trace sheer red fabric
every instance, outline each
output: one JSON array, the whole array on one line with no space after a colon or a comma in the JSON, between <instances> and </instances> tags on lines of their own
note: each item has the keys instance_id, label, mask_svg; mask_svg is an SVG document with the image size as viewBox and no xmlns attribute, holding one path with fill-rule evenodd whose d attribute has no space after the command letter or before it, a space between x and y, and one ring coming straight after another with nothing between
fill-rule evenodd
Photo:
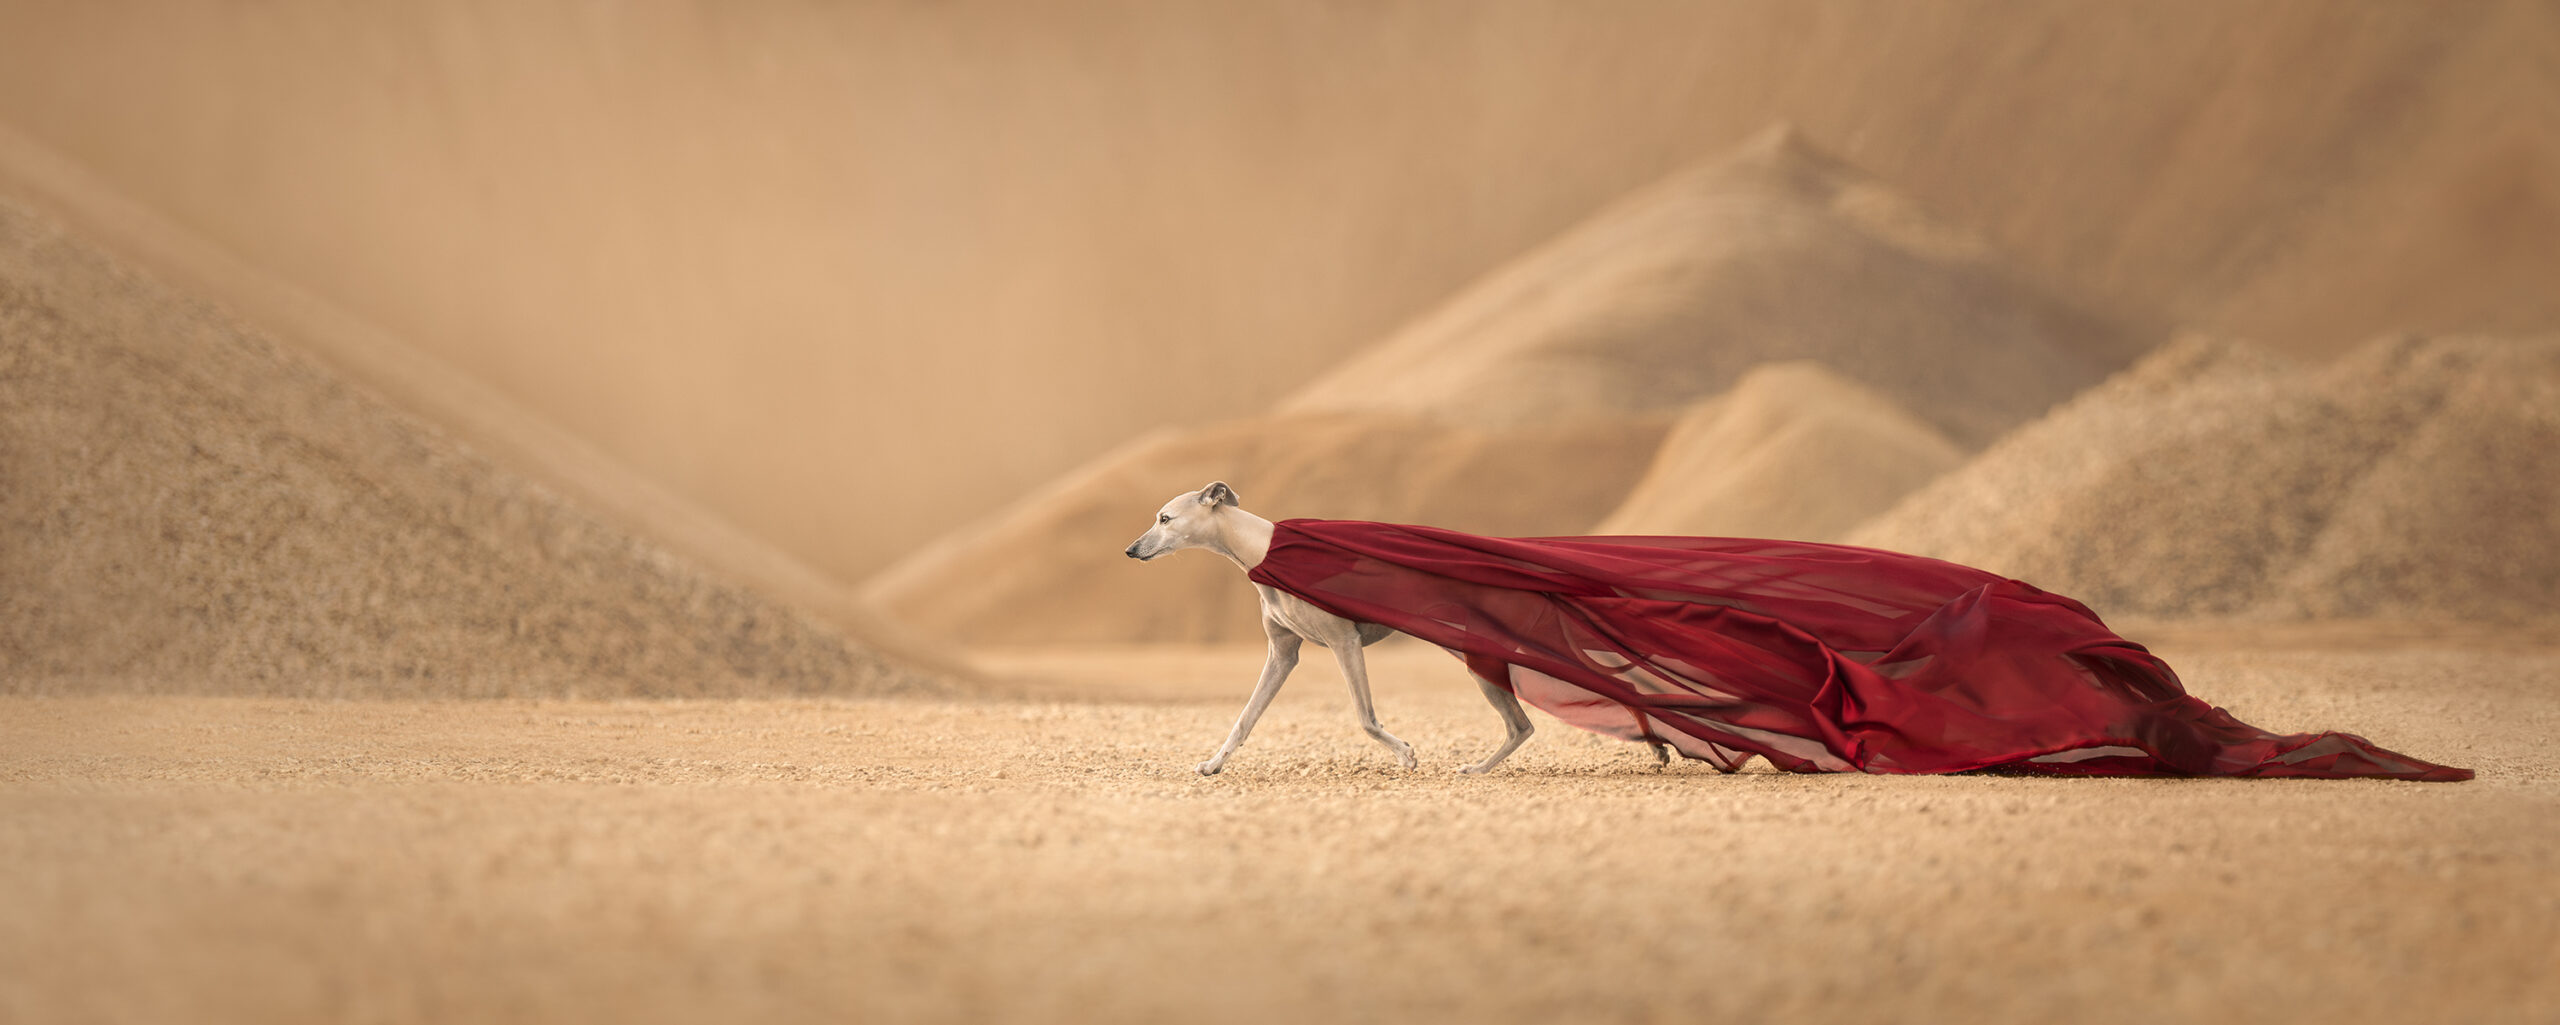
<instances>
[{"instance_id":1,"label":"sheer red fabric","mask_svg":"<svg viewBox=\"0 0 2560 1025\"><path fill-rule=\"evenodd\" d=\"M2467 780L2472 771L2409 758L2347 733L2270 734L2188 694L2172 669L2142 646L2117 636L2080 602L1959 564L1880 550L1780 540L1676 537L1491 538L1423 526L1301 519L1278 522L1269 555L1249 576L1340 616L1392 627L1452 651L1473 671L1559 719L1603 735L1660 742L1727 772L1757 755L1790 772L1944 773L1988 769L2076 775L2180 775Z\"/></svg>"}]
</instances>

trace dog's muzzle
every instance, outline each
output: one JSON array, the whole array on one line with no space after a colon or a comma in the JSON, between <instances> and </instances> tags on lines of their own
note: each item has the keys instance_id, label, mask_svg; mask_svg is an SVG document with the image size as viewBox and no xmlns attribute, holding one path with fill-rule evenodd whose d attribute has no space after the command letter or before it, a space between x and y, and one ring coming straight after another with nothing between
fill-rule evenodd
<instances>
[{"instance_id":1,"label":"dog's muzzle","mask_svg":"<svg viewBox=\"0 0 2560 1025\"><path fill-rule=\"evenodd\" d=\"M1125 556L1135 559L1143 559L1139 552L1139 542L1132 542L1124 551Z\"/></svg>"}]
</instances>

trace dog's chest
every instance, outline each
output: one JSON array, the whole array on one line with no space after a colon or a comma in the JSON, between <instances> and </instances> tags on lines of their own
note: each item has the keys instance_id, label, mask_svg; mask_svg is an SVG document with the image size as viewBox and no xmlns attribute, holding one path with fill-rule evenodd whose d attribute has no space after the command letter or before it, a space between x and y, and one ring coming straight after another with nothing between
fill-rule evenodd
<instances>
[{"instance_id":1,"label":"dog's chest","mask_svg":"<svg viewBox=\"0 0 2560 1025\"><path fill-rule=\"evenodd\" d=\"M1352 629L1350 622L1313 606L1301 599L1266 585L1256 584L1264 617L1319 645L1329 646L1332 640Z\"/></svg>"}]
</instances>

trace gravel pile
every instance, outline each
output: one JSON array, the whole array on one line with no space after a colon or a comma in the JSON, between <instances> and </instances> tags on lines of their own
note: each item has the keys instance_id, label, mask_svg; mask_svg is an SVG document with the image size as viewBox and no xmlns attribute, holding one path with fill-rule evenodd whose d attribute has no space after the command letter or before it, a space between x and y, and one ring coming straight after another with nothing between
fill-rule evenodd
<instances>
[{"instance_id":1,"label":"gravel pile","mask_svg":"<svg viewBox=\"0 0 2560 1025\"><path fill-rule=\"evenodd\" d=\"M883 655L828 624L724 580L588 515L211 308L128 270L28 210L0 201L0 692L127 690L310 695L492 696L656 696L919 692L943 689L938 676Z\"/></svg>"},{"instance_id":2,"label":"gravel pile","mask_svg":"<svg viewBox=\"0 0 2560 1025\"><path fill-rule=\"evenodd\" d=\"M1998 443L1852 534L1851 541L1975 564L2081 598L2102 612L2177 617L2500 619L2538 617L2560 611L2560 339L2453 338L2378 340L2323 368L2298 368L2243 344L2192 337L2180 341Z\"/></svg>"}]
</instances>

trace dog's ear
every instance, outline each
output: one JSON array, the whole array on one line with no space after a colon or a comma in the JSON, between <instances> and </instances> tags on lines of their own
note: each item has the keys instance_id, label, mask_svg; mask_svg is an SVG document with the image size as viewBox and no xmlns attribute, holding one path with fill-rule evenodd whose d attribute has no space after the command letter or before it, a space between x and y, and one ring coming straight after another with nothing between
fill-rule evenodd
<instances>
[{"instance_id":1,"label":"dog's ear","mask_svg":"<svg viewBox=\"0 0 2560 1025\"><path fill-rule=\"evenodd\" d=\"M1234 506L1239 505L1237 495L1228 484L1222 481L1214 481L1198 492L1202 504Z\"/></svg>"}]
</instances>

